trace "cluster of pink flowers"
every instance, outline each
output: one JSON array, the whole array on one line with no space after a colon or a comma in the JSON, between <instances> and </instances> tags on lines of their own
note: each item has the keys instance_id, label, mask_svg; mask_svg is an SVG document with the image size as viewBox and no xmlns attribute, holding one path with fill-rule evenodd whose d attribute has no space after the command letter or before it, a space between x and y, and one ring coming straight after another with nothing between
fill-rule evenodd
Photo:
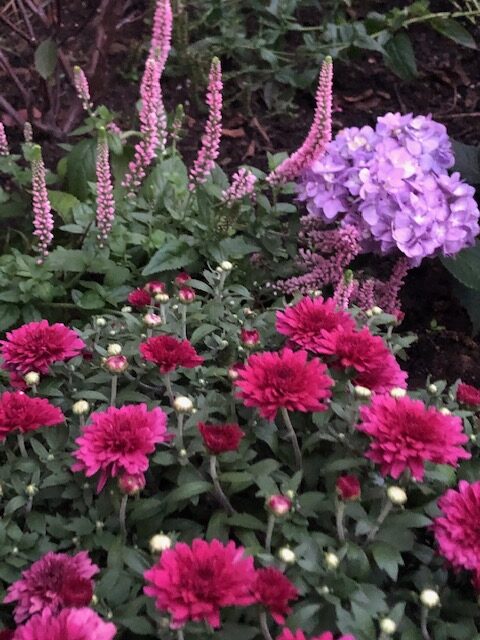
<instances>
[{"instance_id":1,"label":"cluster of pink flowers","mask_svg":"<svg viewBox=\"0 0 480 640\"><path fill-rule=\"evenodd\" d=\"M236 203L240 202L243 198L248 197L251 202L255 202L256 197L255 190L255 185L257 181L257 177L249 170L241 167L233 176L231 185L227 189L222 192L222 201L230 208Z\"/></svg>"},{"instance_id":2,"label":"cluster of pink flowers","mask_svg":"<svg viewBox=\"0 0 480 640\"><path fill-rule=\"evenodd\" d=\"M42 427L57 425L65 421L65 417L60 409L52 405L47 399L41 398L33 398L20 391L14 392L5 392L0 395L0 441L4 440L9 434L16 432L25 433L36 430Z\"/></svg>"},{"instance_id":3,"label":"cluster of pink flowers","mask_svg":"<svg viewBox=\"0 0 480 640\"><path fill-rule=\"evenodd\" d=\"M166 374L175 370L179 367L188 368L193 368L203 364L203 358L197 354L194 348L188 340L180 340L174 336L166 335L162 335L149 338L140 345L140 352L145 359L155 364L159 369L161 373Z\"/></svg>"},{"instance_id":4,"label":"cluster of pink flowers","mask_svg":"<svg viewBox=\"0 0 480 640\"><path fill-rule=\"evenodd\" d=\"M171 41L173 22L173 15L170 0L157 0L154 14L150 50L150 57L156 57L163 72L171 47Z\"/></svg>"},{"instance_id":5,"label":"cluster of pink flowers","mask_svg":"<svg viewBox=\"0 0 480 640\"><path fill-rule=\"evenodd\" d=\"M223 87L222 80L221 64L219 58L214 58L211 65L209 79L206 101L209 108L209 113L204 134L202 137L202 144L189 175L189 186L190 190L194 190L197 184L205 183L213 168L216 160L219 154L219 149L222 131L222 91Z\"/></svg>"},{"instance_id":6,"label":"cluster of pink flowers","mask_svg":"<svg viewBox=\"0 0 480 640\"><path fill-rule=\"evenodd\" d=\"M3 123L0 122L0 156L8 156L9 154L9 148L8 141Z\"/></svg>"},{"instance_id":7,"label":"cluster of pink flowers","mask_svg":"<svg viewBox=\"0 0 480 640\"><path fill-rule=\"evenodd\" d=\"M81 100L83 107L85 111L90 111L93 105L91 99L89 86L88 81L84 72L79 66L74 66L74 83L78 98Z\"/></svg>"},{"instance_id":8,"label":"cluster of pink flowers","mask_svg":"<svg viewBox=\"0 0 480 640\"><path fill-rule=\"evenodd\" d=\"M32 171L32 199L34 234L38 239L38 244L37 249L40 255L38 259L40 265L49 252L49 247L53 239L53 234L54 222L46 184L46 172L44 163L41 154L40 146L36 146L34 150L35 156L31 163Z\"/></svg>"},{"instance_id":9,"label":"cluster of pink flowers","mask_svg":"<svg viewBox=\"0 0 480 640\"><path fill-rule=\"evenodd\" d=\"M115 202L113 196L113 189L112 178L110 169L108 144L105 136L100 134L97 145L97 158L96 165L97 187L97 202L96 221L98 232L98 238L101 247L107 239L112 227L113 221L115 217Z\"/></svg>"}]
</instances>

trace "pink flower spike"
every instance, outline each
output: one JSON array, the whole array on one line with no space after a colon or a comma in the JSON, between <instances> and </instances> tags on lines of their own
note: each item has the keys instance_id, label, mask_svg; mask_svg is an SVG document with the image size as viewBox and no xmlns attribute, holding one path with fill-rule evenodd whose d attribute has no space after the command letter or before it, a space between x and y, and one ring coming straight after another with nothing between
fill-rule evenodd
<instances>
[{"instance_id":1,"label":"pink flower spike","mask_svg":"<svg viewBox=\"0 0 480 640\"><path fill-rule=\"evenodd\" d=\"M31 164L32 172L32 205L34 218L33 222L34 228L34 235L38 237L38 242L37 251L41 254L37 261L41 265L44 259L49 253L48 249L53 239L54 219L51 210L46 183L46 172L44 163L42 157L40 146L35 145L33 149L34 157Z\"/></svg>"},{"instance_id":2,"label":"pink flower spike","mask_svg":"<svg viewBox=\"0 0 480 640\"><path fill-rule=\"evenodd\" d=\"M74 66L74 84L77 94L78 98L81 100L84 111L90 111L94 105L91 101L89 86L88 81L84 72L79 66Z\"/></svg>"},{"instance_id":3,"label":"pink flower spike","mask_svg":"<svg viewBox=\"0 0 480 640\"><path fill-rule=\"evenodd\" d=\"M331 56L327 56L322 65L316 97L316 106L313 123L307 137L301 147L269 174L267 181L272 185L282 184L299 176L303 170L307 168L313 160L319 158L324 152L327 145L331 140L332 134L332 123L331 119L332 109L332 95L333 65Z\"/></svg>"},{"instance_id":4,"label":"pink flower spike","mask_svg":"<svg viewBox=\"0 0 480 640\"><path fill-rule=\"evenodd\" d=\"M5 130L3 123L0 122L0 156L8 156L9 154L9 149L8 142Z\"/></svg>"},{"instance_id":5,"label":"pink flower spike","mask_svg":"<svg viewBox=\"0 0 480 640\"><path fill-rule=\"evenodd\" d=\"M255 189L255 184L258 178L249 170L241 167L232 177L232 183L228 188L222 192L222 201L230 208L236 203L241 201L243 198L248 197L251 202L255 202L256 198Z\"/></svg>"},{"instance_id":6,"label":"pink flower spike","mask_svg":"<svg viewBox=\"0 0 480 640\"><path fill-rule=\"evenodd\" d=\"M99 243L102 248L107 239L112 227L113 221L115 217L115 202L113 196L113 188L109 160L109 151L104 129L102 128L98 139L97 148L96 174L97 178L97 195L96 202L97 206L96 219Z\"/></svg>"},{"instance_id":7,"label":"pink flower spike","mask_svg":"<svg viewBox=\"0 0 480 640\"><path fill-rule=\"evenodd\" d=\"M157 0L154 14L150 52L150 57L157 57L162 71L163 71L170 51L173 21L173 15L170 0Z\"/></svg>"},{"instance_id":8,"label":"pink flower spike","mask_svg":"<svg viewBox=\"0 0 480 640\"><path fill-rule=\"evenodd\" d=\"M219 153L219 148L222 131L222 91L223 87L222 80L221 64L219 58L214 58L211 64L206 102L209 107L209 114L204 134L202 138L202 144L189 176L189 189L193 191L197 185L205 182L210 174L214 166Z\"/></svg>"}]
</instances>

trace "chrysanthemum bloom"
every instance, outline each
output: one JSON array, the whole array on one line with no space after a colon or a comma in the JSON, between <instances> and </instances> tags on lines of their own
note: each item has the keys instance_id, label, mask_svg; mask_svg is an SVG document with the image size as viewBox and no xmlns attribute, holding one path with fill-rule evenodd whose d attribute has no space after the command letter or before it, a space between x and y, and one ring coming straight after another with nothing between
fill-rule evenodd
<instances>
[{"instance_id":1,"label":"chrysanthemum bloom","mask_svg":"<svg viewBox=\"0 0 480 640\"><path fill-rule=\"evenodd\" d=\"M162 335L149 338L139 346L140 352L145 359L157 365L163 374L169 373L179 367L190 368L195 368L203 363L203 358L199 356L194 348L188 340L180 340L173 336L167 335Z\"/></svg>"},{"instance_id":2,"label":"chrysanthemum bloom","mask_svg":"<svg viewBox=\"0 0 480 640\"><path fill-rule=\"evenodd\" d=\"M299 593L295 587L288 578L277 569L273 567L266 568L257 570L253 590L255 602L266 608L278 624L284 624L286 616L290 614L292 610L289 602L298 599Z\"/></svg>"},{"instance_id":3,"label":"chrysanthemum bloom","mask_svg":"<svg viewBox=\"0 0 480 640\"><path fill-rule=\"evenodd\" d=\"M45 610L49 610L55 614L68 607L82 607L88 605L92 597L94 584L92 578L100 569L92 563L86 551L82 551L73 556L62 553L49 552L31 565L29 569L23 571L22 577L9 587L4 602L9 603L16 603L14 611L15 623L20 624L28 618Z\"/></svg>"},{"instance_id":4,"label":"chrysanthemum bloom","mask_svg":"<svg viewBox=\"0 0 480 640\"><path fill-rule=\"evenodd\" d=\"M374 398L369 406L365 406L360 409L361 422L356 428L370 436L372 440L366 456L376 463L380 464L381 473L397 479L408 468L416 480L422 480L424 475L424 462L429 461L435 463L457 466L460 459L468 459L471 455L461 447L469 440L463 432L461 419L452 415L444 415L433 407L427 408L420 400L413 400L409 397L395 398L386 395Z\"/></svg>"},{"instance_id":5,"label":"chrysanthemum bloom","mask_svg":"<svg viewBox=\"0 0 480 640\"><path fill-rule=\"evenodd\" d=\"M38 239L37 251L40 255L37 262L41 264L49 252L49 247L53 239L53 234L54 222L46 184L46 170L43 160L40 146L35 145L32 151L33 157L31 164L32 174L32 201L34 234Z\"/></svg>"},{"instance_id":6,"label":"chrysanthemum bloom","mask_svg":"<svg viewBox=\"0 0 480 640\"><path fill-rule=\"evenodd\" d=\"M24 433L35 430L41 427L57 425L65 421L65 417L60 409L50 404L48 400L43 398L33 398L20 391L15 392L6 392L0 395L0 440L4 440L11 432L17 431Z\"/></svg>"},{"instance_id":7,"label":"chrysanthemum bloom","mask_svg":"<svg viewBox=\"0 0 480 640\"><path fill-rule=\"evenodd\" d=\"M109 477L116 477L123 474L133 475L142 474L148 469L148 455L154 451L157 443L164 442L170 439L166 428L167 416L159 407L149 411L144 403L137 405L125 405L120 408L110 407L105 412L95 413L90 416L90 423L83 430L83 434L75 440L79 448L73 454L77 461L72 467L72 471L84 471L88 478L100 472L97 491L101 491Z\"/></svg>"},{"instance_id":8,"label":"chrysanthemum bloom","mask_svg":"<svg viewBox=\"0 0 480 640\"><path fill-rule=\"evenodd\" d=\"M143 288L137 288L129 293L127 299L130 305L136 308L141 308L151 304L152 300L150 292Z\"/></svg>"},{"instance_id":9,"label":"chrysanthemum bloom","mask_svg":"<svg viewBox=\"0 0 480 640\"><path fill-rule=\"evenodd\" d=\"M480 480L471 484L463 480L458 484L458 490L450 489L439 499L438 505L444 514L436 518L434 522L434 533L441 555L447 559L454 568L471 570L475 572L474 584L479 586L480 570L480 538L478 534L478 524L480 520Z\"/></svg>"},{"instance_id":10,"label":"chrysanthemum bloom","mask_svg":"<svg viewBox=\"0 0 480 640\"><path fill-rule=\"evenodd\" d=\"M97 179L97 194L96 203L97 207L96 216L96 221L98 232L98 238L101 248L109 236L115 217L115 203L113 195L113 188L109 157L109 149L105 134L103 127L99 132L97 147L96 175Z\"/></svg>"},{"instance_id":11,"label":"chrysanthemum bloom","mask_svg":"<svg viewBox=\"0 0 480 640\"><path fill-rule=\"evenodd\" d=\"M361 488L359 480L357 476L353 475L346 474L338 477L336 481L336 488L337 494L340 499L344 501L354 501L359 499L361 494Z\"/></svg>"},{"instance_id":12,"label":"chrysanthemum bloom","mask_svg":"<svg viewBox=\"0 0 480 640\"><path fill-rule=\"evenodd\" d=\"M3 629L1 630L0 631L0 640L13 640L15 631L13 630L7 629Z\"/></svg>"},{"instance_id":13,"label":"chrysanthemum bloom","mask_svg":"<svg viewBox=\"0 0 480 640\"><path fill-rule=\"evenodd\" d=\"M458 385L456 397L458 402L474 407L480 406L480 389L468 384L462 383Z\"/></svg>"},{"instance_id":14,"label":"chrysanthemum bloom","mask_svg":"<svg viewBox=\"0 0 480 640\"><path fill-rule=\"evenodd\" d=\"M276 328L278 332L288 337L292 343L313 352L317 352L317 344L324 336L338 329L342 329L346 331L353 331L356 325L352 317L344 311L336 309L333 299L325 300L321 297L315 298L305 297L295 305L282 311L278 311L276 315ZM321 349L318 353L324 353ZM324 343L320 342L320 347Z\"/></svg>"},{"instance_id":15,"label":"chrysanthemum bloom","mask_svg":"<svg viewBox=\"0 0 480 640\"><path fill-rule=\"evenodd\" d=\"M46 319L41 321L28 323L6 334L6 340L0 340L0 354L3 360L2 368L17 374L24 375L31 371L47 374L51 365L56 362L64 361L79 355L85 346L84 342L80 339L76 332L59 323L50 325Z\"/></svg>"},{"instance_id":16,"label":"chrysanthemum bloom","mask_svg":"<svg viewBox=\"0 0 480 640\"><path fill-rule=\"evenodd\" d=\"M217 539L208 542L195 538L191 546L179 542L174 548L165 550L156 565L151 569L145 572L144 576L148 583L144 590L147 595L155 598L157 610L171 613L171 628L181 628L189 621L204 621L217 629L220 625L220 612L223 607L249 605L254 601L252 590L255 574L252 557L244 557L244 547L238 547L231 541L225 545Z\"/></svg>"},{"instance_id":17,"label":"chrysanthemum bloom","mask_svg":"<svg viewBox=\"0 0 480 640\"><path fill-rule=\"evenodd\" d=\"M72 608L63 610L56 616L48 609L31 619L24 625L17 629L14 636L14 640L113 640L117 630L113 623L105 622L100 618L96 612L86 607L76 609Z\"/></svg>"},{"instance_id":18,"label":"chrysanthemum bloom","mask_svg":"<svg viewBox=\"0 0 480 640\"><path fill-rule=\"evenodd\" d=\"M295 632L290 631L288 628L284 628L281 634L277 638L277 640L307 640L306 636L302 630L298 630ZM334 640L334 636L332 632L325 632L319 636L313 637L309 640ZM355 637L351 635L342 636L337 639L340 640L355 640Z\"/></svg>"},{"instance_id":19,"label":"chrysanthemum bloom","mask_svg":"<svg viewBox=\"0 0 480 640\"><path fill-rule=\"evenodd\" d=\"M217 424L199 423L197 426L205 446L212 455L218 455L225 452L237 450L241 440L245 434L237 424Z\"/></svg>"},{"instance_id":20,"label":"chrysanthemum bloom","mask_svg":"<svg viewBox=\"0 0 480 640\"><path fill-rule=\"evenodd\" d=\"M326 410L325 400L329 398L331 394L330 388L334 383L327 374L327 367L316 358L309 361L307 352L303 350L295 352L287 348L280 352L265 352L251 355L248 359L245 368L238 370L239 376L235 383L240 389L238 395L243 401L246 406L257 407L261 415L269 420L273 420L279 408L284 408L288 410L305 412Z\"/></svg>"},{"instance_id":21,"label":"chrysanthemum bloom","mask_svg":"<svg viewBox=\"0 0 480 640\"><path fill-rule=\"evenodd\" d=\"M369 329L365 327L360 331L346 331L339 329L319 337L316 343L316 353L335 356L335 364L347 369L351 367L354 371L352 383L380 393L384 393L395 387L406 388L406 382L407 374L402 371L395 358L381 337L372 335Z\"/></svg>"}]
</instances>

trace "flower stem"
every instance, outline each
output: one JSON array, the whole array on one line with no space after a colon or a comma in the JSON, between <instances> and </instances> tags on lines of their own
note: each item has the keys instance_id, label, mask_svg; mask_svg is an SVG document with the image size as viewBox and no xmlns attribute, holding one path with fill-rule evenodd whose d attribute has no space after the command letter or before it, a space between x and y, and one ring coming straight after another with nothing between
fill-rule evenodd
<instances>
[{"instance_id":1,"label":"flower stem","mask_svg":"<svg viewBox=\"0 0 480 640\"><path fill-rule=\"evenodd\" d=\"M160 316L162 320L162 324L166 324L167 320L166 305L164 304L160 304Z\"/></svg>"},{"instance_id":2,"label":"flower stem","mask_svg":"<svg viewBox=\"0 0 480 640\"><path fill-rule=\"evenodd\" d=\"M288 412L286 408L282 406L281 412L286 426L288 430L288 434L292 444L294 452L295 458L295 463L298 470L302 469L302 455L301 451L295 431L293 426Z\"/></svg>"},{"instance_id":3,"label":"flower stem","mask_svg":"<svg viewBox=\"0 0 480 640\"><path fill-rule=\"evenodd\" d=\"M177 439L178 449L180 450L184 449L183 427L184 419L184 414L182 413L177 413Z\"/></svg>"},{"instance_id":4,"label":"flower stem","mask_svg":"<svg viewBox=\"0 0 480 640\"><path fill-rule=\"evenodd\" d=\"M224 508L227 511L228 515L232 515L236 512L229 500L223 491L218 478L217 469L217 458L213 454L210 458L210 473L211 477L214 487L217 498L220 503Z\"/></svg>"},{"instance_id":5,"label":"flower stem","mask_svg":"<svg viewBox=\"0 0 480 640\"><path fill-rule=\"evenodd\" d=\"M178 630L177 628L177 639L180 640L184 640L184 632L183 628L179 628Z\"/></svg>"},{"instance_id":6,"label":"flower stem","mask_svg":"<svg viewBox=\"0 0 480 640\"><path fill-rule=\"evenodd\" d=\"M387 500L382 509L373 528L370 531L366 539L366 545L373 541L379 530L382 524L390 512L394 504L389 500Z\"/></svg>"},{"instance_id":7,"label":"flower stem","mask_svg":"<svg viewBox=\"0 0 480 640\"><path fill-rule=\"evenodd\" d=\"M429 633L427 624L428 620L428 612L429 614L428 608L424 606L421 611L421 631L423 640L431 640L431 637Z\"/></svg>"},{"instance_id":8,"label":"flower stem","mask_svg":"<svg viewBox=\"0 0 480 640\"><path fill-rule=\"evenodd\" d=\"M187 313L187 305L183 304L182 306L181 304L181 336L184 341L187 337L187 327L186 323Z\"/></svg>"},{"instance_id":9,"label":"flower stem","mask_svg":"<svg viewBox=\"0 0 480 640\"><path fill-rule=\"evenodd\" d=\"M174 400L174 396L169 373L165 373L163 377L167 395L169 399L171 406L173 406Z\"/></svg>"},{"instance_id":10,"label":"flower stem","mask_svg":"<svg viewBox=\"0 0 480 640\"><path fill-rule=\"evenodd\" d=\"M114 375L112 376L111 385L111 391L110 406L115 406L116 398L117 394L118 380L118 376Z\"/></svg>"},{"instance_id":11,"label":"flower stem","mask_svg":"<svg viewBox=\"0 0 480 640\"><path fill-rule=\"evenodd\" d=\"M336 504L336 526L338 538L341 544L345 543L346 539L344 524L345 503L337 499Z\"/></svg>"},{"instance_id":12,"label":"flower stem","mask_svg":"<svg viewBox=\"0 0 480 640\"><path fill-rule=\"evenodd\" d=\"M273 640L273 639L268 626L266 613L267 612L263 611L259 613L259 619L261 631L264 638L264 640Z\"/></svg>"},{"instance_id":13,"label":"flower stem","mask_svg":"<svg viewBox=\"0 0 480 640\"><path fill-rule=\"evenodd\" d=\"M17 436L17 440L20 452L22 457L27 458L28 458L28 454L26 450L25 444L24 437L23 433L18 433Z\"/></svg>"},{"instance_id":14,"label":"flower stem","mask_svg":"<svg viewBox=\"0 0 480 640\"><path fill-rule=\"evenodd\" d=\"M128 494L124 494L121 501L119 513L119 517L120 527L123 538L126 538L127 534L126 525L126 511L128 499Z\"/></svg>"},{"instance_id":15,"label":"flower stem","mask_svg":"<svg viewBox=\"0 0 480 640\"><path fill-rule=\"evenodd\" d=\"M272 537L275 524L276 520L275 516L271 513L268 520L265 541L265 549L267 553L271 554L271 549Z\"/></svg>"}]
</instances>

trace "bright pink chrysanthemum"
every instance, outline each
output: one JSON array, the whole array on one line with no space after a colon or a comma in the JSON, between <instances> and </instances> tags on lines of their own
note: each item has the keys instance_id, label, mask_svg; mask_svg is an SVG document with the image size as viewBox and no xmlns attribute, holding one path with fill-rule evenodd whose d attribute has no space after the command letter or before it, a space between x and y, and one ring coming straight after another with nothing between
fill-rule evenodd
<instances>
[{"instance_id":1,"label":"bright pink chrysanthemum","mask_svg":"<svg viewBox=\"0 0 480 640\"><path fill-rule=\"evenodd\" d=\"M284 624L286 616L290 614L292 610L289 602L298 599L299 594L296 588L287 577L274 567L269 567L255 571L256 575L253 590L255 602L266 608L278 624Z\"/></svg>"},{"instance_id":2,"label":"bright pink chrysanthemum","mask_svg":"<svg viewBox=\"0 0 480 640\"><path fill-rule=\"evenodd\" d=\"M60 409L50 404L49 400L42 398L33 398L20 391L15 392L6 392L0 395L0 441L5 439L12 432L17 431L24 433L35 430L41 427L57 425L64 421L65 417Z\"/></svg>"},{"instance_id":3,"label":"bright pink chrysanthemum","mask_svg":"<svg viewBox=\"0 0 480 640\"><path fill-rule=\"evenodd\" d=\"M129 293L127 299L130 305L136 308L141 308L151 304L152 300L150 293L146 289L142 288L137 288Z\"/></svg>"},{"instance_id":4,"label":"bright pink chrysanthemum","mask_svg":"<svg viewBox=\"0 0 480 640\"><path fill-rule=\"evenodd\" d=\"M317 343L325 336L338 329L346 331L353 331L356 326L352 317L343 310L337 310L332 299L325 300L321 297L315 298L306 297L292 307L276 313L276 328L278 332L288 337L292 343L313 352L317 352Z\"/></svg>"},{"instance_id":5,"label":"bright pink chrysanthemum","mask_svg":"<svg viewBox=\"0 0 480 640\"><path fill-rule=\"evenodd\" d=\"M480 389L471 385L462 383L458 385L456 397L459 402L474 407L480 407Z\"/></svg>"},{"instance_id":6,"label":"bright pink chrysanthemum","mask_svg":"<svg viewBox=\"0 0 480 640\"><path fill-rule=\"evenodd\" d=\"M396 479L408 468L416 480L422 480L424 475L424 462L429 461L435 463L457 466L459 460L470 458L470 454L461 447L469 440L463 432L461 419L455 416L442 414L434 407L427 408L422 402L408 397L396 398L389 396L378 396L372 400L371 405L360 408L361 422L356 428L371 437L372 441L366 456L379 465L382 475L390 475Z\"/></svg>"},{"instance_id":7,"label":"bright pink chrysanthemum","mask_svg":"<svg viewBox=\"0 0 480 640\"><path fill-rule=\"evenodd\" d=\"M49 552L37 561L22 573L22 577L9 587L4 602L9 603L16 603L14 611L14 618L17 624L21 623L31 616L39 613L46 609L55 614L68 607L82 607L88 605L92 597L94 584L92 578L100 569L92 563L86 551L82 551L73 556L62 553Z\"/></svg>"},{"instance_id":8,"label":"bright pink chrysanthemum","mask_svg":"<svg viewBox=\"0 0 480 640\"><path fill-rule=\"evenodd\" d=\"M101 491L108 478L125 474L132 475L143 474L148 468L149 463L147 455L153 452L157 443L165 442L170 439L166 429L167 416L159 407L149 411L144 403L138 405L125 405L120 408L110 407L105 412L95 413L90 416L91 423L85 427L82 434L76 441L79 448L73 454L78 461L72 466L72 471L84 471L86 476L90 477L100 472L97 491Z\"/></svg>"},{"instance_id":9,"label":"bright pink chrysanthemum","mask_svg":"<svg viewBox=\"0 0 480 640\"><path fill-rule=\"evenodd\" d=\"M266 352L255 354L249 357L245 367L238 371L239 376L235 383L240 389L238 395L243 401L246 406L257 407L261 415L269 420L273 420L279 408L283 408L293 411L309 412L327 410L324 401L331 396L330 386L334 383L327 374L327 367L316 358L309 361L307 352L303 350L295 352L287 348L280 352Z\"/></svg>"},{"instance_id":10,"label":"bright pink chrysanthemum","mask_svg":"<svg viewBox=\"0 0 480 640\"><path fill-rule=\"evenodd\" d=\"M478 524L480 520L480 480L471 484L462 480L458 486L458 490L450 489L439 499L438 505L444 514L434 520L434 533L441 555L447 559L455 569L465 569L475 571L474 584L478 585L480 577L480 538L478 534Z\"/></svg>"},{"instance_id":11,"label":"bright pink chrysanthemum","mask_svg":"<svg viewBox=\"0 0 480 640\"><path fill-rule=\"evenodd\" d=\"M145 342L140 344L139 348L142 355L145 359L157 365L163 374L169 373L179 367L190 368L195 368L203 363L203 358L199 356L194 348L188 340L180 340L173 336L167 335L162 335L149 338Z\"/></svg>"},{"instance_id":12,"label":"bright pink chrysanthemum","mask_svg":"<svg viewBox=\"0 0 480 640\"><path fill-rule=\"evenodd\" d=\"M384 393L395 387L406 388L406 382L407 374L401 369L396 360L381 337L375 336L366 327L359 331L346 331L339 329L324 335L317 340L316 345L317 353L334 356L335 363L346 369L351 368L355 371L353 378L353 383L362 386L379 393Z\"/></svg>"},{"instance_id":13,"label":"bright pink chrysanthemum","mask_svg":"<svg viewBox=\"0 0 480 640\"><path fill-rule=\"evenodd\" d=\"M306 636L302 630L298 630L295 632L290 631L289 629L285 628L282 632L277 638L277 640L307 640ZM332 632L325 632L318 636L312 637L311 640L334 640L334 636ZM355 637L351 635L343 635L337 639L340 640L355 640Z\"/></svg>"},{"instance_id":14,"label":"bright pink chrysanthemum","mask_svg":"<svg viewBox=\"0 0 480 640\"><path fill-rule=\"evenodd\" d=\"M103 621L96 612L86 607L74 609L65 609L55 616L49 609L45 610L17 629L14 636L14 640L113 640L117 630L113 623Z\"/></svg>"},{"instance_id":15,"label":"bright pink chrysanthemum","mask_svg":"<svg viewBox=\"0 0 480 640\"><path fill-rule=\"evenodd\" d=\"M76 333L61 323L49 324L47 320L28 323L6 334L6 340L0 340L0 355L3 360L2 368L18 374L25 374L31 371L46 374L53 363L70 359L80 354L85 345Z\"/></svg>"},{"instance_id":16,"label":"bright pink chrysanthemum","mask_svg":"<svg viewBox=\"0 0 480 640\"><path fill-rule=\"evenodd\" d=\"M191 546L181 543L163 552L157 564L151 569L145 572L144 577L150 584L143 589L147 595L154 598L158 610L171 614L171 628L181 628L189 621L205 621L215 628L220 627L220 612L223 607L250 605L253 601L251 590L255 577L253 558L244 556L244 549L236 546L233 541L225 545L217 539L208 542L195 538Z\"/></svg>"}]
</instances>

